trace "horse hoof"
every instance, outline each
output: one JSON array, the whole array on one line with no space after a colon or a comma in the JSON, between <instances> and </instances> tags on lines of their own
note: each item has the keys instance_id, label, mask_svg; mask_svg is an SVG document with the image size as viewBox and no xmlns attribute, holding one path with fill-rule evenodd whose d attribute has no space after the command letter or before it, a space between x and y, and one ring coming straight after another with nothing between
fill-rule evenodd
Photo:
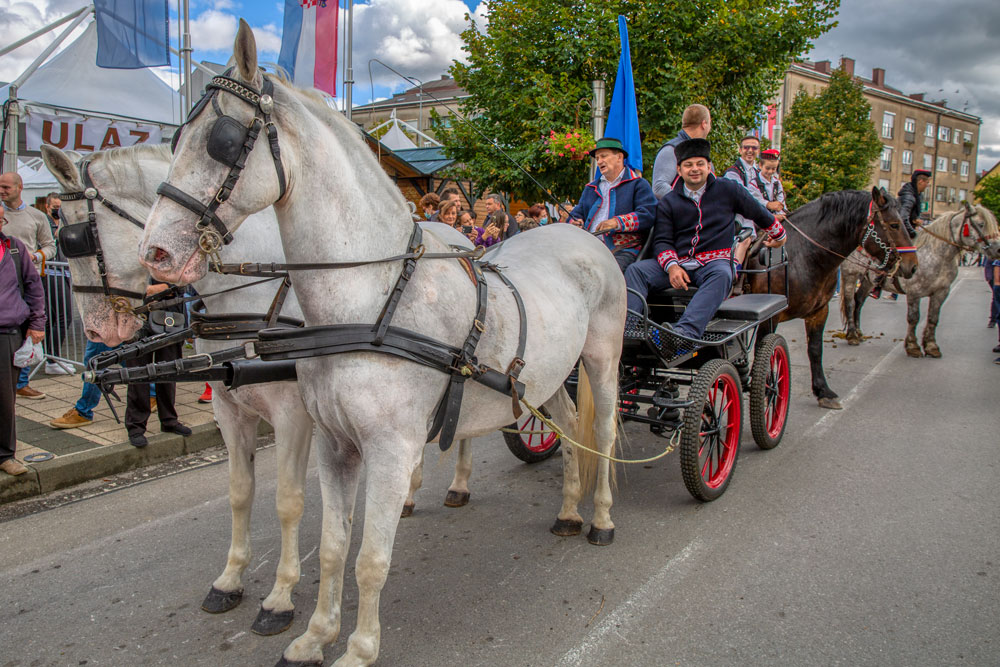
<instances>
[{"instance_id":1,"label":"horse hoof","mask_svg":"<svg viewBox=\"0 0 1000 667\"><path fill-rule=\"evenodd\" d=\"M470 492L466 491L462 492L454 491L449 490L444 501L445 506L454 508L466 506L470 499Z\"/></svg>"},{"instance_id":2,"label":"horse hoof","mask_svg":"<svg viewBox=\"0 0 1000 667\"><path fill-rule=\"evenodd\" d=\"M931 348L932 347L924 347L924 353L927 357L936 358L941 358L942 355L939 348L935 347Z\"/></svg>"},{"instance_id":3,"label":"horse hoof","mask_svg":"<svg viewBox=\"0 0 1000 667\"><path fill-rule=\"evenodd\" d=\"M614 541L614 528L608 529L598 529L592 525L587 537L587 539L590 544L600 546L608 546Z\"/></svg>"},{"instance_id":4,"label":"horse hoof","mask_svg":"<svg viewBox=\"0 0 1000 667\"><path fill-rule=\"evenodd\" d=\"M837 398L832 398L824 397L818 399L818 403L819 407L827 409L839 410L843 408L842 404L840 402Z\"/></svg>"},{"instance_id":5,"label":"horse hoof","mask_svg":"<svg viewBox=\"0 0 1000 667\"><path fill-rule=\"evenodd\" d=\"M228 592L217 589L213 586L200 606L202 610L209 613L216 614L227 612L233 609L239 605L242 599L243 594L242 590Z\"/></svg>"},{"instance_id":6,"label":"horse hoof","mask_svg":"<svg viewBox=\"0 0 1000 667\"><path fill-rule=\"evenodd\" d=\"M405 503L401 512L401 518L407 518L412 516L415 508L415 504L411 503Z\"/></svg>"},{"instance_id":7,"label":"horse hoof","mask_svg":"<svg viewBox=\"0 0 1000 667\"><path fill-rule=\"evenodd\" d=\"M859 338L849 337L848 336L847 341L848 345L853 346L858 346L861 344L861 340Z\"/></svg>"},{"instance_id":8,"label":"horse hoof","mask_svg":"<svg viewBox=\"0 0 1000 667\"><path fill-rule=\"evenodd\" d=\"M268 610L262 607L259 612L250 630L258 635L267 636L277 635L286 630L291 626L294 616L294 610L283 611L279 612Z\"/></svg>"},{"instance_id":9,"label":"horse hoof","mask_svg":"<svg viewBox=\"0 0 1000 667\"><path fill-rule=\"evenodd\" d=\"M557 518L550 530L553 534L563 537L567 537L579 535L582 531L582 521L576 520L565 520Z\"/></svg>"},{"instance_id":10,"label":"horse hoof","mask_svg":"<svg viewBox=\"0 0 1000 667\"><path fill-rule=\"evenodd\" d=\"M275 667L323 667L323 663L312 661L308 662L294 661L289 661L282 655L281 659L276 663Z\"/></svg>"}]
</instances>

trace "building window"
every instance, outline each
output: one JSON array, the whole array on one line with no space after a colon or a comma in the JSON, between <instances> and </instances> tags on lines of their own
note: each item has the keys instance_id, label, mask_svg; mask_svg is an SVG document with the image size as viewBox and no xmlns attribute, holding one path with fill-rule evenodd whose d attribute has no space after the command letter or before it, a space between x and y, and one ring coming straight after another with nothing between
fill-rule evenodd
<instances>
[{"instance_id":1,"label":"building window","mask_svg":"<svg viewBox=\"0 0 1000 667\"><path fill-rule=\"evenodd\" d=\"M948 168L947 162L947 158L942 157L938 157L937 162L937 172L947 172Z\"/></svg>"},{"instance_id":2,"label":"building window","mask_svg":"<svg viewBox=\"0 0 1000 667\"><path fill-rule=\"evenodd\" d=\"M933 123L927 122L925 128L925 136L932 138L935 136L935 127Z\"/></svg>"},{"instance_id":3,"label":"building window","mask_svg":"<svg viewBox=\"0 0 1000 667\"><path fill-rule=\"evenodd\" d=\"M953 158L951 160L951 172L957 174L958 172L958 160Z\"/></svg>"},{"instance_id":4,"label":"building window","mask_svg":"<svg viewBox=\"0 0 1000 667\"><path fill-rule=\"evenodd\" d=\"M907 165L912 165L913 161L913 154L911 150L903 150L901 158L902 164Z\"/></svg>"},{"instance_id":5,"label":"building window","mask_svg":"<svg viewBox=\"0 0 1000 667\"><path fill-rule=\"evenodd\" d=\"M961 135L962 135L961 131L960 131L956 128L953 133L953 143L957 145L958 144L962 143Z\"/></svg>"},{"instance_id":6,"label":"building window","mask_svg":"<svg viewBox=\"0 0 1000 667\"><path fill-rule=\"evenodd\" d=\"M878 183L878 187L887 191L889 190L890 182L888 179L879 179Z\"/></svg>"},{"instance_id":7,"label":"building window","mask_svg":"<svg viewBox=\"0 0 1000 667\"><path fill-rule=\"evenodd\" d=\"M932 162L933 158L931 154L925 153L923 156L923 169L927 170L931 170L933 166Z\"/></svg>"},{"instance_id":8,"label":"building window","mask_svg":"<svg viewBox=\"0 0 1000 667\"><path fill-rule=\"evenodd\" d=\"M970 143L971 145L973 138L972 133L968 131L964 131L963 134L963 139L965 143Z\"/></svg>"},{"instance_id":9,"label":"building window","mask_svg":"<svg viewBox=\"0 0 1000 667\"><path fill-rule=\"evenodd\" d=\"M945 202L946 192L946 186L936 186L936 193L935 197L936 201L941 202Z\"/></svg>"},{"instance_id":10,"label":"building window","mask_svg":"<svg viewBox=\"0 0 1000 667\"><path fill-rule=\"evenodd\" d=\"M952 188L949 188L949 202L955 203L956 199L955 198L956 192L954 187L950 187Z\"/></svg>"},{"instance_id":11,"label":"building window","mask_svg":"<svg viewBox=\"0 0 1000 667\"><path fill-rule=\"evenodd\" d=\"M967 201L967 190L963 189L959 189L959 200L962 201Z\"/></svg>"},{"instance_id":12,"label":"building window","mask_svg":"<svg viewBox=\"0 0 1000 667\"><path fill-rule=\"evenodd\" d=\"M963 177L968 177L970 172L970 161L961 161L960 174Z\"/></svg>"},{"instance_id":13,"label":"building window","mask_svg":"<svg viewBox=\"0 0 1000 667\"><path fill-rule=\"evenodd\" d=\"M888 146L883 146L881 157L881 170L886 171L890 171L892 167L892 148Z\"/></svg>"},{"instance_id":14,"label":"building window","mask_svg":"<svg viewBox=\"0 0 1000 667\"><path fill-rule=\"evenodd\" d=\"M938 129L938 139L941 141L946 142L950 141L950 128L942 125Z\"/></svg>"},{"instance_id":15,"label":"building window","mask_svg":"<svg viewBox=\"0 0 1000 667\"><path fill-rule=\"evenodd\" d=\"M892 139L894 134L895 113L886 111L883 112L882 133L882 138Z\"/></svg>"},{"instance_id":16,"label":"building window","mask_svg":"<svg viewBox=\"0 0 1000 667\"><path fill-rule=\"evenodd\" d=\"M904 122L904 132L915 133L915 125L916 121L912 118L906 118Z\"/></svg>"}]
</instances>

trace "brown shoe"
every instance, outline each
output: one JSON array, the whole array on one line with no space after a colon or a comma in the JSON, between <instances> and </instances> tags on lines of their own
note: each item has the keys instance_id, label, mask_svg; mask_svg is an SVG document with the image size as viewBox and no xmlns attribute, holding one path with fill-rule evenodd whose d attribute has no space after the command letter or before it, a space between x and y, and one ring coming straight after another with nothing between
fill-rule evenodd
<instances>
[{"instance_id":1,"label":"brown shoe","mask_svg":"<svg viewBox=\"0 0 1000 667\"><path fill-rule=\"evenodd\" d=\"M28 386L24 387L16 390L16 395L19 397L31 400L38 400L46 398L46 393L38 391Z\"/></svg>"},{"instance_id":2,"label":"brown shoe","mask_svg":"<svg viewBox=\"0 0 1000 667\"><path fill-rule=\"evenodd\" d=\"M156 397L152 397L150 400L150 412L152 413L156 411L157 409L157 401Z\"/></svg>"},{"instance_id":3,"label":"brown shoe","mask_svg":"<svg viewBox=\"0 0 1000 667\"><path fill-rule=\"evenodd\" d=\"M20 462L15 459L11 458L0 463L0 470L10 475L15 476L28 472L28 468L26 467Z\"/></svg>"},{"instance_id":4,"label":"brown shoe","mask_svg":"<svg viewBox=\"0 0 1000 667\"><path fill-rule=\"evenodd\" d=\"M59 429L68 429L78 427L92 423L93 419L88 419L79 414L75 407L69 410L61 417L54 419L49 423L51 427Z\"/></svg>"}]
</instances>

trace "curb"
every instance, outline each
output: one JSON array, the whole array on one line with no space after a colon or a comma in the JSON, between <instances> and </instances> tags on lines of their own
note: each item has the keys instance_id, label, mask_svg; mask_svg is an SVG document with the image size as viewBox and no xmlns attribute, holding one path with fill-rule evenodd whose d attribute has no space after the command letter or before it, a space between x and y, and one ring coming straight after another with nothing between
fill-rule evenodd
<instances>
[{"instance_id":1,"label":"curb","mask_svg":"<svg viewBox=\"0 0 1000 667\"><path fill-rule=\"evenodd\" d=\"M213 422L193 427L193 434L187 437L164 433L149 437L148 447L137 449L127 442L108 446L101 446L81 452L58 457L50 461L26 465L30 472L14 477L4 474L0 480L0 504L45 494L74 485L165 461L223 444L223 439L217 425ZM262 420L257 435L266 435L273 430Z\"/></svg>"}]
</instances>

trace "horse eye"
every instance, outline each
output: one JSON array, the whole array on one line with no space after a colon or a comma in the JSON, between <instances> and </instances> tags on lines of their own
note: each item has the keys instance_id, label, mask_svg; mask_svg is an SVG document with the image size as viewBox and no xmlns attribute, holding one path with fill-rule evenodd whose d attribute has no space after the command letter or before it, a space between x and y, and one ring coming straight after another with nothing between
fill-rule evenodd
<instances>
[{"instance_id":1,"label":"horse eye","mask_svg":"<svg viewBox=\"0 0 1000 667\"><path fill-rule=\"evenodd\" d=\"M900 224L898 223L891 223L890 226L893 230L897 230L900 228Z\"/></svg>"}]
</instances>

